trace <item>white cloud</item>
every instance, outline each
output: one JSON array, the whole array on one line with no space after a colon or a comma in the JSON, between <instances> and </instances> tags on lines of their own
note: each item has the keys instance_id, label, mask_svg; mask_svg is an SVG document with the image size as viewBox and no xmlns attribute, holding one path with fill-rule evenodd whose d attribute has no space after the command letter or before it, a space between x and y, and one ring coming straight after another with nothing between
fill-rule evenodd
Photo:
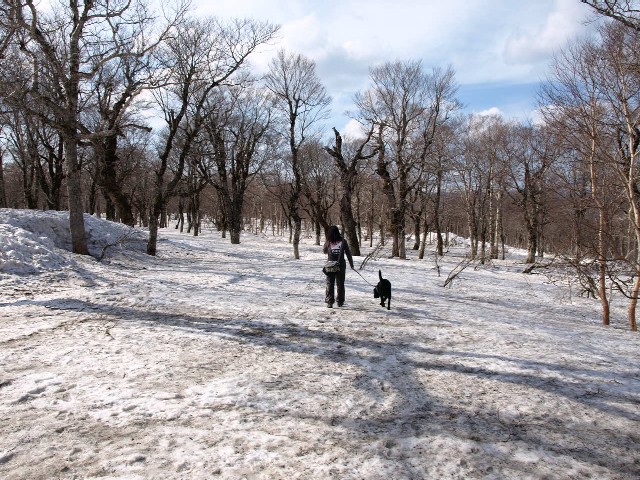
<instances>
[{"instance_id":1,"label":"white cloud","mask_svg":"<svg viewBox=\"0 0 640 480\"><path fill-rule=\"evenodd\" d=\"M303 17L287 23L282 26L281 32L283 39L283 46L288 50L304 53L307 56L317 61L327 55L327 51L331 46L327 37L327 33L317 16L312 13Z\"/></svg>"},{"instance_id":2,"label":"white cloud","mask_svg":"<svg viewBox=\"0 0 640 480\"><path fill-rule=\"evenodd\" d=\"M582 21L586 19L588 12L582 4L572 0L557 0L555 9L549 13L544 22L534 23L519 30L511 35L505 45L504 56L507 63L516 64L546 62L556 50L563 47L567 41L577 36L585 28Z\"/></svg>"},{"instance_id":3,"label":"white cloud","mask_svg":"<svg viewBox=\"0 0 640 480\"><path fill-rule=\"evenodd\" d=\"M504 116L503 112L497 107L492 107L490 108L476 113L476 115L481 116Z\"/></svg>"},{"instance_id":4,"label":"white cloud","mask_svg":"<svg viewBox=\"0 0 640 480\"><path fill-rule=\"evenodd\" d=\"M353 119L352 119L345 125L344 130L339 133L345 138L357 139L358 138L366 138L366 133L360 123Z\"/></svg>"},{"instance_id":5,"label":"white cloud","mask_svg":"<svg viewBox=\"0 0 640 480\"><path fill-rule=\"evenodd\" d=\"M426 67L453 64L460 81L472 83L491 81L516 81L531 80L531 71L542 70L552 51L562 46L567 39L585 28L582 21L590 10L576 0L541 0L534 2L505 2L497 0L449 0L445 2L437 0L396 0L392 5L386 0L352 0L317 2L310 0L223 0L212 5L202 0L199 11L225 16L248 16L261 20L267 20L282 25L279 46L301 53L318 62L338 53L353 61L365 63L369 66L398 59L422 59Z\"/></svg>"},{"instance_id":6,"label":"white cloud","mask_svg":"<svg viewBox=\"0 0 640 480\"><path fill-rule=\"evenodd\" d=\"M499 0L421 0L397 0L392 3L387 0L328 0L321 2L313 0L221 0L212 4L203 0L194 0L200 4L200 11L223 17L249 17L282 25L279 40L250 59L259 73L263 72L276 51L280 48L303 54L317 63L318 72L334 100L334 125L348 124L349 119L342 114L350 106L353 93L367 87L369 67L388 61L409 59L422 61L425 68L452 65L458 82L463 85L492 84L496 85L533 83L542 79L553 52L563 47L570 38L586 30L584 20L590 13L590 9L577 0L549 0L506 2ZM508 115L531 110L532 99L524 99L514 107L514 99L505 97L504 102L496 102L494 107ZM480 101L475 110L488 108L486 101ZM474 102L467 102L469 110L474 110Z\"/></svg>"}]
</instances>

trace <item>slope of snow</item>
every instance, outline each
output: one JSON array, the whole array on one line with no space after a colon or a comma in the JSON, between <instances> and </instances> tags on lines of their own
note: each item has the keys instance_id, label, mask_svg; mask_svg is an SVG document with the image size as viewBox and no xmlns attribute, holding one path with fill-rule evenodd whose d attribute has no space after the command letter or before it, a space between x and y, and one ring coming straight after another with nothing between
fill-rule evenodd
<instances>
[{"instance_id":1,"label":"slope of snow","mask_svg":"<svg viewBox=\"0 0 640 480\"><path fill-rule=\"evenodd\" d=\"M68 225L68 212L0 209L0 273L35 273L45 270L57 270L74 264L73 256L65 256L64 250L71 251L71 237ZM99 258L126 250L141 252L146 250L146 234L140 231L121 224L98 219L85 213L84 219L89 253L93 256Z\"/></svg>"},{"instance_id":2,"label":"slope of snow","mask_svg":"<svg viewBox=\"0 0 640 480\"><path fill-rule=\"evenodd\" d=\"M449 288L442 288L447 275L464 258L464 246L455 247L436 265L432 256L424 260L373 259L361 273L347 272L347 307L328 309L324 306L323 254L310 238L302 239L301 260L293 260L286 238L245 234L240 245L231 245L211 229L194 238L171 229L162 230L158 258L140 254L139 242L125 243L104 262L65 252L66 232L55 227L62 214L1 210L0 269L0 461L1 479L65 478L272 479L576 478L627 479L640 477L640 380L638 335L626 330L624 304L614 305L614 326L601 328L597 301L572 297L567 290L547 282L544 276L521 274L521 259L498 261L489 266L464 269ZM370 283L376 283L379 268L394 286L390 312L376 304ZM120 238L122 226L88 218L92 239Z\"/></svg>"}]
</instances>

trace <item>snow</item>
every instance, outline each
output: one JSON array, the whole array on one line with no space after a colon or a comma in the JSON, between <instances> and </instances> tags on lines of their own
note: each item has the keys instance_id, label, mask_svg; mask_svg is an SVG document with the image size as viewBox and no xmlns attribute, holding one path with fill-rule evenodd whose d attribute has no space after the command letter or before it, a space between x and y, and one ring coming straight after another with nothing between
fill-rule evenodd
<instances>
[{"instance_id":1,"label":"snow","mask_svg":"<svg viewBox=\"0 0 640 480\"><path fill-rule=\"evenodd\" d=\"M438 261L440 276L434 258L401 260L384 256L370 261L360 273L347 272L347 307L328 309L324 306L323 254L310 237L302 240L300 260L294 260L286 238L244 233L241 245L232 245L209 228L198 237L163 228L157 258L144 255L144 232L86 216L92 254L100 258L70 255L65 213L0 210L0 477L4 479L51 478L156 479L415 479L438 478L528 479L561 478L631 479L640 477L640 381L638 335L627 330L624 303L613 304L614 326L600 326L598 301L571 295L569 288L540 275L524 275L521 252L513 251L508 260L463 270L448 289L442 284L466 253L462 243ZM390 312L376 303L369 283L376 283L378 268L394 285Z\"/></svg>"},{"instance_id":2,"label":"snow","mask_svg":"<svg viewBox=\"0 0 640 480\"><path fill-rule=\"evenodd\" d=\"M75 260L63 257L59 250L71 250L71 237L68 225L68 212L0 209L0 237L3 241L0 245L0 273L4 272L21 274L30 273L37 273L44 270L54 270L75 265ZM121 251L125 245L128 250L146 251L146 234L118 223L107 222L86 214L84 218L89 253L96 257L101 257L114 251Z\"/></svg>"}]
</instances>

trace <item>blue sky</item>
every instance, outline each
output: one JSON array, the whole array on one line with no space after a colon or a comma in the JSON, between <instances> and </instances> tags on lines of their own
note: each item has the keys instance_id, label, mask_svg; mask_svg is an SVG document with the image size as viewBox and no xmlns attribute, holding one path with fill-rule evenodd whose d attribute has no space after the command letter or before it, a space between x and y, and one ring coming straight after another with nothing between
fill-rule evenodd
<instances>
[{"instance_id":1,"label":"blue sky","mask_svg":"<svg viewBox=\"0 0 640 480\"><path fill-rule=\"evenodd\" d=\"M222 17L248 17L281 25L279 40L252 59L257 71L265 70L274 53L281 48L304 55L316 62L318 73L333 98L331 125L344 132L349 129L349 119L343 112L351 108L353 95L367 88L369 67L389 61L400 60L421 60L425 68L453 66L459 86L459 98L465 105L468 112L498 111L507 118L527 119L535 115L536 93L539 83L545 79L554 53L575 39L588 34L594 27L592 11L578 0L394 0L216 0L194 0L197 13Z\"/></svg>"},{"instance_id":2,"label":"blue sky","mask_svg":"<svg viewBox=\"0 0 640 480\"><path fill-rule=\"evenodd\" d=\"M506 118L526 119L531 117L536 107L536 96L539 86L539 82L517 83L486 82L488 83L472 83L461 85L458 92L458 98L465 106L465 110L473 112L485 112L494 111L501 114Z\"/></svg>"}]
</instances>

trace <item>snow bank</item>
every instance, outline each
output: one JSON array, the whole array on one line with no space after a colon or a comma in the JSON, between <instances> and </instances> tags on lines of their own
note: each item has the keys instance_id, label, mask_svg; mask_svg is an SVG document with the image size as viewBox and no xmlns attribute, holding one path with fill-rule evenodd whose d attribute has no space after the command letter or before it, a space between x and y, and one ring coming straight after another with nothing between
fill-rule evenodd
<instances>
[{"instance_id":1,"label":"snow bank","mask_svg":"<svg viewBox=\"0 0 640 480\"><path fill-rule=\"evenodd\" d=\"M74 257L68 253L72 248L68 212L4 209L0 209L0 273L29 274L64 268L72 263ZM127 250L144 251L146 243L146 236L142 231L117 223L104 220L85 214L84 218L89 252L92 256L99 258L105 255L112 255Z\"/></svg>"}]
</instances>

